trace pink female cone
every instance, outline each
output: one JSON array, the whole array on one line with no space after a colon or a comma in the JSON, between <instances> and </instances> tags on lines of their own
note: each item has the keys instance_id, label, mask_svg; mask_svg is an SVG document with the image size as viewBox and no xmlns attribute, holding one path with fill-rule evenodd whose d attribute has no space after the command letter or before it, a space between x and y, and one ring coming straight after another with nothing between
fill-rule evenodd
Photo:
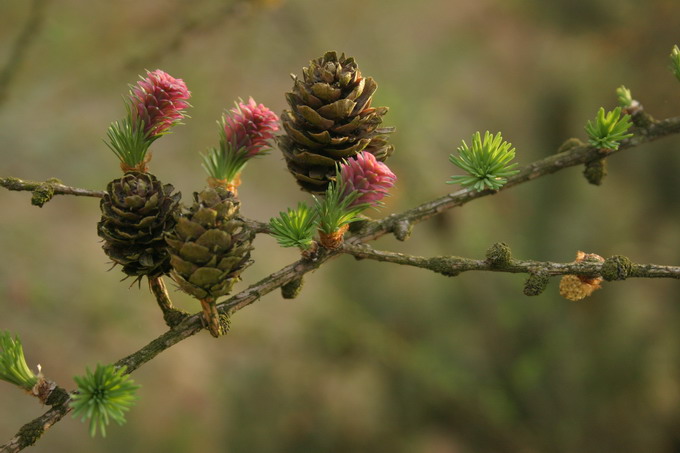
<instances>
[{"instance_id":1,"label":"pink female cone","mask_svg":"<svg viewBox=\"0 0 680 453\"><path fill-rule=\"evenodd\" d=\"M354 191L358 191L361 195L353 202L352 206L363 204L378 205L383 198L388 194L388 190L395 184L397 177L384 163L378 161L371 153L366 152L362 152L344 162L341 167L341 174L342 178L345 183L345 194L347 195Z\"/></svg>"},{"instance_id":2,"label":"pink female cone","mask_svg":"<svg viewBox=\"0 0 680 453\"><path fill-rule=\"evenodd\" d=\"M182 79L176 79L160 69L147 73L147 77L140 80L132 90L131 97L134 118L141 118L146 132L152 137L165 133L173 126L181 121L185 115L185 109L191 105L187 102L191 95Z\"/></svg>"},{"instance_id":3,"label":"pink female cone","mask_svg":"<svg viewBox=\"0 0 680 453\"><path fill-rule=\"evenodd\" d=\"M235 108L231 109L230 115L225 115L224 129L226 141L231 145L233 151L239 151L245 149L247 158L251 158L261 153L263 148L268 145L267 141L273 138L273 133L279 129L277 115L268 108L262 104L257 104L251 96L248 103L239 102Z\"/></svg>"}]
</instances>

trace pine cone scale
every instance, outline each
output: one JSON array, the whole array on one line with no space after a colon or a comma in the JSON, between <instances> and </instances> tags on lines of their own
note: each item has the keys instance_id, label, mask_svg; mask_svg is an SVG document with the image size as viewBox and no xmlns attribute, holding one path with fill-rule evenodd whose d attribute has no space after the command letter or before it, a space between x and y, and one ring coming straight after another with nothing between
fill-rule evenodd
<instances>
[{"instance_id":1,"label":"pine cone scale","mask_svg":"<svg viewBox=\"0 0 680 453\"><path fill-rule=\"evenodd\" d=\"M188 261L184 260L177 255L171 255L170 260L172 267L182 274L190 275L198 269L198 266ZM171 245L169 241L168 243L172 248L175 245Z\"/></svg>"},{"instance_id":2,"label":"pine cone scale","mask_svg":"<svg viewBox=\"0 0 680 453\"><path fill-rule=\"evenodd\" d=\"M175 228L176 233L179 235L182 240L196 239L202 235L206 230L204 227L197 223L191 222L186 218L180 217L177 221Z\"/></svg>"},{"instance_id":3,"label":"pine cone scale","mask_svg":"<svg viewBox=\"0 0 680 453\"><path fill-rule=\"evenodd\" d=\"M199 245L194 242L188 242L183 245L179 251L179 255L181 258L190 262L202 265L208 263L213 256L209 249L203 246Z\"/></svg>"},{"instance_id":4,"label":"pine cone scale","mask_svg":"<svg viewBox=\"0 0 680 453\"><path fill-rule=\"evenodd\" d=\"M196 244L200 245L209 249L213 253L224 253L232 246L232 239L231 235L223 231L215 229L211 229L207 231L197 239Z\"/></svg>"},{"instance_id":5,"label":"pine cone scale","mask_svg":"<svg viewBox=\"0 0 680 453\"><path fill-rule=\"evenodd\" d=\"M333 102L338 100L342 94L342 90L331 86L326 83L314 83L311 87L311 91L313 95L321 101L328 102Z\"/></svg>"},{"instance_id":6,"label":"pine cone scale","mask_svg":"<svg viewBox=\"0 0 680 453\"><path fill-rule=\"evenodd\" d=\"M317 109L316 111L320 116L333 121L331 126L335 124L335 120L340 120L350 115L358 104L348 99L341 99L329 104L327 104Z\"/></svg>"},{"instance_id":7,"label":"pine cone scale","mask_svg":"<svg viewBox=\"0 0 680 453\"><path fill-rule=\"evenodd\" d=\"M306 105L297 105L297 117L303 119L302 124L305 121L315 128L322 130L327 130L333 126L334 126L335 122L331 119L326 118L317 111Z\"/></svg>"}]
</instances>

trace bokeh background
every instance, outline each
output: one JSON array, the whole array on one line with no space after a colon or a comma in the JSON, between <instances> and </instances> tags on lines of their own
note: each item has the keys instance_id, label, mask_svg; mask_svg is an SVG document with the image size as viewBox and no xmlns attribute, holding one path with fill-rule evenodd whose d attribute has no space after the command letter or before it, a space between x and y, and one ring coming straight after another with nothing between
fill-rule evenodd
<instances>
[{"instance_id":1,"label":"bokeh background","mask_svg":"<svg viewBox=\"0 0 680 453\"><path fill-rule=\"evenodd\" d=\"M543 295L531 298L522 295L523 276L472 272L452 279L418 269L340 257L307 277L303 294L291 302L274 292L234 317L230 335L217 341L204 332L166 351L134 374L141 396L124 427L112 426L107 439L89 439L85 425L69 416L47 433L32 452L430 452L680 452L680 286L676 280L635 280L608 284L586 301L573 303L559 297L555 278ZM443 183L456 171L446 157L476 130L499 131L516 146L521 165L549 155L569 136L585 139L584 124L602 106L615 106L615 88L624 83L652 115L661 118L679 114L680 86L667 68L671 46L680 41L680 7L676 0L422 0L283 0L237 1L123 0L108 2L4 0L0 5L0 67L5 67L36 3L42 14L26 35L30 42L0 93L0 175L36 180L58 177L69 185L99 190L120 174L115 156L101 142L109 123L123 116L122 96L144 71L159 68L185 80L193 94L190 120L154 145L151 171L183 192L186 200L205 183L198 154L218 141L216 119L235 99L251 96L278 112L285 108L284 94L309 60L333 49L355 56L363 73L380 83L373 104L391 107L384 123L398 127L392 139L397 151L388 162L400 181L380 216L401 211L453 190ZM30 365L41 364L46 375L68 389L86 367L113 362L137 349L166 330L149 290L130 286L107 262L96 233L98 200L59 196L40 209L30 205L30 194L1 190L0 203L0 328L21 336ZM504 240L519 258L570 262L578 249L603 255L624 254L639 262L680 265L680 136L630 150L609 159L609 175L601 187L590 186L575 167L472 203L418 226L409 242L383 237L374 246L427 256L448 254L480 258L491 243ZM295 187L277 150L248 165L240 192L243 214L264 221L307 197ZM10 439L21 425L46 410L9 384L0 383L0 444ZM239 290L296 259L296 251L279 249L270 237L257 237L254 264L245 274ZM195 301L177 292L173 300L187 310L198 311Z\"/></svg>"}]
</instances>

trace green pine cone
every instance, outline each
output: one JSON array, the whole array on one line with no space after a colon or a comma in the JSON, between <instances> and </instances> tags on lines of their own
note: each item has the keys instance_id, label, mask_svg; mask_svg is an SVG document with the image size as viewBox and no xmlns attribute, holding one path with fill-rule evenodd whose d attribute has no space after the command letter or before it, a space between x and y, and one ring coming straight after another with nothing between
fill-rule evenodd
<instances>
[{"instance_id":1,"label":"green pine cone","mask_svg":"<svg viewBox=\"0 0 680 453\"><path fill-rule=\"evenodd\" d=\"M202 192L194 194L195 202L183 215L177 217L177 222L174 230L167 234L165 239L169 247L170 259L173 269L171 275L182 290L201 300L212 299L228 294L235 283L240 279L239 274L253 262L249 259L254 232L246 228L244 222L236 218L240 204L230 191L222 188L206 188Z\"/></svg>"},{"instance_id":2,"label":"green pine cone","mask_svg":"<svg viewBox=\"0 0 680 453\"><path fill-rule=\"evenodd\" d=\"M181 196L180 192L173 193L174 187L169 184L164 185L152 174L136 172L127 172L123 177L112 181L108 184L106 193L100 203L102 217L97 226L98 234L104 241L103 250L114 263L122 266L123 272L129 276L140 278L144 276L155 277L168 273L171 267L163 234L175 226L175 213L179 211L179 203Z\"/></svg>"},{"instance_id":3,"label":"green pine cone","mask_svg":"<svg viewBox=\"0 0 680 453\"><path fill-rule=\"evenodd\" d=\"M285 94L291 109L283 112L281 119L286 134L276 138L283 153L289 169L303 190L313 193L323 193L334 176L336 164L363 151L371 152L380 162L388 158L393 151L393 146L387 144L388 136L395 128L380 128L382 118L388 111L387 107L370 107L372 98L378 84L370 77L362 77L354 59L343 54L338 57L336 52L328 52L322 57L311 61L309 67L303 68L303 81L293 75L294 85L292 91Z\"/></svg>"}]
</instances>

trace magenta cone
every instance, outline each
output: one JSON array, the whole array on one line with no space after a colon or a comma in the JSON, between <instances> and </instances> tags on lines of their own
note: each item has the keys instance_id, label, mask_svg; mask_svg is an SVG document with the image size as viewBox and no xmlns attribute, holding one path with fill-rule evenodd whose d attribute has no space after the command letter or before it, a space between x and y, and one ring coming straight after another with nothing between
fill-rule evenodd
<instances>
[{"instance_id":1,"label":"magenta cone","mask_svg":"<svg viewBox=\"0 0 680 453\"><path fill-rule=\"evenodd\" d=\"M354 201L353 205L367 203L375 206L381 200L388 194L388 190L395 184L397 178L391 170L384 163L377 161L373 154L366 152L362 152L343 163L341 167L341 176L346 185L345 188L345 194L349 194L353 191L358 191L361 195Z\"/></svg>"},{"instance_id":2,"label":"magenta cone","mask_svg":"<svg viewBox=\"0 0 680 453\"><path fill-rule=\"evenodd\" d=\"M188 100L191 96L183 79L176 79L158 68L157 70L147 73L147 77L140 80L131 92L133 113L137 118L141 118L144 124L145 131L151 136L161 135L184 118L185 114L184 110L189 106Z\"/></svg>"},{"instance_id":3,"label":"magenta cone","mask_svg":"<svg viewBox=\"0 0 680 453\"><path fill-rule=\"evenodd\" d=\"M248 158L258 155L267 144L267 141L273 138L273 133L279 129L278 123L279 119L278 116L262 104L258 104L250 97L248 103L239 102L236 107L230 110L230 114L225 115L225 135L227 142L231 145L234 150L246 149Z\"/></svg>"}]
</instances>

